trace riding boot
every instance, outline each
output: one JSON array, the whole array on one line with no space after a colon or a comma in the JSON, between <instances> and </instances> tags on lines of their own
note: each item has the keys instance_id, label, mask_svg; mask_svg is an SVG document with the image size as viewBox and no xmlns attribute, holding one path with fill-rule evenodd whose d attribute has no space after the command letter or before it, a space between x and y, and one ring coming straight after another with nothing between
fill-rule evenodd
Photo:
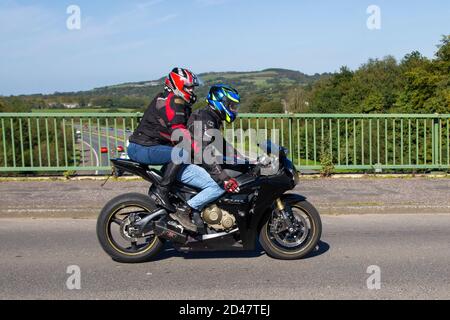
<instances>
[{"instance_id":1,"label":"riding boot","mask_svg":"<svg viewBox=\"0 0 450 320\"><path fill-rule=\"evenodd\" d=\"M197 225L192 222L191 215L193 211L193 209L188 205L184 205L177 208L179 209L174 213L170 213L169 216L173 219L179 222L184 228L193 232L198 232Z\"/></svg>"},{"instance_id":2,"label":"riding boot","mask_svg":"<svg viewBox=\"0 0 450 320\"><path fill-rule=\"evenodd\" d=\"M159 199L160 205L166 209L171 212L176 212L176 208L170 203L169 194L170 188L173 183L177 178L178 172L182 166L182 164L177 164L170 162L166 167L162 180L159 184L155 184L154 195Z\"/></svg>"}]
</instances>

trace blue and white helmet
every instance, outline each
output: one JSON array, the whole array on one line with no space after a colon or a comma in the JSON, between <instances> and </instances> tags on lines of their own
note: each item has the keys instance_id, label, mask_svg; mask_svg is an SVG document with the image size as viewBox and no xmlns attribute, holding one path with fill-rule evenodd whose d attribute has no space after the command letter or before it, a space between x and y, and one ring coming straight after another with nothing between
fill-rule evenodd
<instances>
[{"instance_id":1,"label":"blue and white helmet","mask_svg":"<svg viewBox=\"0 0 450 320\"><path fill-rule=\"evenodd\" d=\"M240 101L240 96L237 90L229 86L221 84L217 84L212 86L207 97L207 101L210 107L217 111L221 115L221 119L229 123L233 122L236 118L238 113L238 109Z\"/></svg>"}]
</instances>

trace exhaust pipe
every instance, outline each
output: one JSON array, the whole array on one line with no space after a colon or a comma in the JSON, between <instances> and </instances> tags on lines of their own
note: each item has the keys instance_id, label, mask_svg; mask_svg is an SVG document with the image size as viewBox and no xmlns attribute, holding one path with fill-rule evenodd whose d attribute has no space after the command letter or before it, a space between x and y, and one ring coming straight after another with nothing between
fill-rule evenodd
<instances>
[{"instance_id":1,"label":"exhaust pipe","mask_svg":"<svg viewBox=\"0 0 450 320\"><path fill-rule=\"evenodd\" d=\"M177 231L175 226L168 224L163 221L158 221L153 225L155 226L154 230L156 235L161 238L177 243L182 243L182 244L186 243L187 239L187 235L184 234ZM173 229L171 228L169 227L173 227Z\"/></svg>"}]
</instances>

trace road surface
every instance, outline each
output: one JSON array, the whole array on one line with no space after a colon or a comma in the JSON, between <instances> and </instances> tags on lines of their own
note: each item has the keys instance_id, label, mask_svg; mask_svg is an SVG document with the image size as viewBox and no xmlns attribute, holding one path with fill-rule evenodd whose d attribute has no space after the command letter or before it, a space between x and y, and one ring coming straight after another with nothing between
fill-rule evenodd
<instances>
[{"instance_id":1,"label":"road surface","mask_svg":"<svg viewBox=\"0 0 450 320\"><path fill-rule=\"evenodd\" d=\"M323 216L324 231L319 250L306 259L295 261L282 261L271 259L260 251L231 253L202 253L183 255L168 247L157 261L134 265L127 265L114 262L101 250L95 235L95 220L49 219L2 219L0 225L0 299L226 299L423 299L450 299L450 215L387 215L373 215ZM66 273L68 267L73 265L79 266L81 290L69 290L66 285L71 274ZM380 269L380 290L369 289L367 283L372 274L367 273L369 265Z\"/></svg>"},{"instance_id":2,"label":"road surface","mask_svg":"<svg viewBox=\"0 0 450 320\"><path fill-rule=\"evenodd\" d=\"M125 132L121 129L117 129L117 136L114 129L102 127L99 135L97 127L92 127L90 134L88 129L83 128L78 125L75 129L82 131L83 134L80 140L80 148L83 148L84 154L84 159L82 156L81 166L110 166L110 158L116 158L120 156L120 153L116 151L118 146L126 147L126 142L131 134L131 132ZM96 174L105 175L110 174L110 171L101 171L83 171L79 174L90 175ZM108 147L108 153L101 153L101 147ZM126 139L124 141L124 135Z\"/></svg>"}]
</instances>

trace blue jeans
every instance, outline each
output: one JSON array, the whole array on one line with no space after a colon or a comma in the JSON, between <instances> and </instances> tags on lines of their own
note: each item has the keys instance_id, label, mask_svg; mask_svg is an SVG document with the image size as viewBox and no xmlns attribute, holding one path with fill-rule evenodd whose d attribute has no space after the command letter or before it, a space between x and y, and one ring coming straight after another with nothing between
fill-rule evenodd
<instances>
[{"instance_id":1,"label":"blue jeans","mask_svg":"<svg viewBox=\"0 0 450 320\"><path fill-rule=\"evenodd\" d=\"M201 211L204 206L212 202L225 193L225 192L211 177L206 170L196 165L189 164L191 165L185 165L178 174L178 180L185 184L195 188L201 189L202 191L188 201L188 205L194 209ZM184 150L165 145L159 145L147 147L138 144L130 143L128 147L128 155L131 160L148 165L163 165L172 161L172 152L176 152L184 163L188 163L189 159L189 155Z\"/></svg>"},{"instance_id":2,"label":"blue jeans","mask_svg":"<svg viewBox=\"0 0 450 320\"><path fill-rule=\"evenodd\" d=\"M172 151L176 157L174 159L176 163L189 163L189 154L185 150L166 145L143 146L135 143L130 143L128 147L128 155L131 160L141 163L149 165L163 165L172 162Z\"/></svg>"},{"instance_id":3,"label":"blue jeans","mask_svg":"<svg viewBox=\"0 0 450 320\"><path fill-rule=\"evenodd\" d=\"M203 168L199 166L195 165L186 165L179 173L178 178L181 182L185 184L202 190L187 202L190 207L199 211L200 211L208 204L216 200L225 193L225 190L218 185L211 177L207 171Z\"/></svg>"}]
</instances>

